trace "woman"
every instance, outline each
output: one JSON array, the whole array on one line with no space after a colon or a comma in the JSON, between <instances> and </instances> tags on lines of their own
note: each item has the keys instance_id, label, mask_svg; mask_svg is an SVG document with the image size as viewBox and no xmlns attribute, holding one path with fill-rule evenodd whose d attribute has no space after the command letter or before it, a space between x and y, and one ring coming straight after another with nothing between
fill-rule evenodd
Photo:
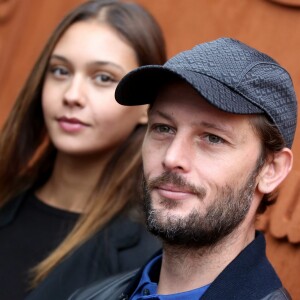
<instances>
[{"instance_id":1,"label":"woman","mask_svg":"<svg viewBox=\"0 0 300 300\"><path fill-rule=\"evenodd\" d=\"M117 83L126 73L140 65L164 63L166 57L163 37L159 27L151 15L138 5L112 1L90 1L81 5L66 16L54 31L33 69L2 130L0 142L0 200L1 204L0 219L0 262L1 268L0 299L54 299L66 299L74 290L93 281L140 266L160 245L149 235L139 221L135 205L139 199L138 183L141 165L140 148L145 129L146 117L146 107L122 107L114 101L114 93Z\"/></svg>"}]
</instances>

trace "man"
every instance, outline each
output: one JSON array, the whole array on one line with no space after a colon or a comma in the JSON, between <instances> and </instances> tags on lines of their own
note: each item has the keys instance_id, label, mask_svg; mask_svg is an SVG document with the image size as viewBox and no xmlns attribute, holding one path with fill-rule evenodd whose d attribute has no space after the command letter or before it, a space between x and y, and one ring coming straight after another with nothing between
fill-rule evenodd
<instances>
[{"instance_id":1,"label":"man","mask_svg":"<svg viewBox=\"0 0 300 300\"><path fill-rule=\"evenodd\" d=\"M116 100L123 105L150 104L148 115L149 123L142 150L144 169L144 207L148 229L163 240L163 251L155 255L138 273L128 274L101 284L97 284L75 295L73 299L176 299L223 299L255 300L260 299L290 299L265 255L265 243L263 235L255 230L256 214L263 212L274 199L273 193L291 170L293 157L291 149L296 126L297 112L296 97L289 74L270 57L236 40L223 38L212 42L201 44L172 58L163 66L146 66L129 73L120 83L116 92Z\"/></svg>"}]
</instances>

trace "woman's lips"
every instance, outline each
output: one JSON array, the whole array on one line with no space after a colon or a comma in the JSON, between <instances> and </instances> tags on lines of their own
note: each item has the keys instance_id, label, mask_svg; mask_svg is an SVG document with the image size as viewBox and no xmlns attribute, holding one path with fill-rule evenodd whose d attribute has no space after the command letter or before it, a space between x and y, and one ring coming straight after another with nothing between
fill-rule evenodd
<instances>
[{"instance_id":1,"label":"woman's lips","mask_svg":"<svg viewBox=\"0 0 300 300\"><path fill-rule=\"evenodd\" d=\"M74 118L61 117L57 119L57 120L60 127L63 131L71 133L75 133L80 131L86 127L90 126L89 125L81 121L80 119Z\"/></svg>"}]
</instances>

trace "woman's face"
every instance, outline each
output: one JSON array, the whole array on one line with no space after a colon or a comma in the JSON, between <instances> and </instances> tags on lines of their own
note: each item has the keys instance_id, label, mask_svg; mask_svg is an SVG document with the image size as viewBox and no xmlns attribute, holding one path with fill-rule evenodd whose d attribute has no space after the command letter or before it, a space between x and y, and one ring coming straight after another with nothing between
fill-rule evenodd
<instances>
[{"instance_id":1,"label":"woman's face","mask_svg":"<svg viewBox=\"0 0 300 300\"><path fill-rule=\"evenodd\" d=\"M66 31L55 47L50 60L42 94L42 104L45 121L51 139L58 151L74 155L103 154L114 149L127 138L137 124L146 121L146 106L128 107L119 105L115 100L114 95L115 89L118 83L124 75L134 68L139 67L134 50L118 36L116 32L107 25L98 23L94 21L83 21L74 24Z\"/></svg>"}]
</instances>

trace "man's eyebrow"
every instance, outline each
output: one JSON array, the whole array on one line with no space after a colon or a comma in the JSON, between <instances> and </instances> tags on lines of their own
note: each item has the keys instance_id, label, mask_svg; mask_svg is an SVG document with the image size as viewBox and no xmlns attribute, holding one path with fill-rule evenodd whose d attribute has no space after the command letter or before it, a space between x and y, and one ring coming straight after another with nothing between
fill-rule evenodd
<instances>
[{"instance_id":1,"label":"man's eyebrow","mask_svg":"<svg viewBox=\"0 0 300 300\"><path fill-rule=\"evenodd\" d=\"M214 123L205 121L201 121L197 122L198 121L191 123L192 126L197 127L201 127L209 129L213 129L223 133L232 135L234 131L234 127L227 124L224 124L224 122L216 123L215 121ZM149 111L149 116L153 115L157 115L169 121L174 121L174 118L169 114L168 113L157 110L152 110L151 108Z\"/></svg>"},{"instance_id":2,"label":"man's eyebrow","mask_svg":"<svg viewBox=\"0 0 300 300\"><path fill-rule=\"evenodd\" d=\"M226 124L223 123L225 122L216 123L215 121L214 123L205 121L202 121L198 122L200 123L196 122L192 125L199 126L209 129L217 130L217 131L230 136L234 134L234 127L230 125Z\"/></svg>"},{"instance_id":3,"label":"man's eyebrow","mask_svg":"<svg viewBox=\"0 0 300 300\"><path fill-rule=\"evenodd\" d=\"M163 118L169 121L172 121L173 120L172 116L164 112L162 112L158 110L155 109L154 111L152 108L150 108L148 114L149 116L154 115L158 115Z\"/></svg>"}]
</instances>

